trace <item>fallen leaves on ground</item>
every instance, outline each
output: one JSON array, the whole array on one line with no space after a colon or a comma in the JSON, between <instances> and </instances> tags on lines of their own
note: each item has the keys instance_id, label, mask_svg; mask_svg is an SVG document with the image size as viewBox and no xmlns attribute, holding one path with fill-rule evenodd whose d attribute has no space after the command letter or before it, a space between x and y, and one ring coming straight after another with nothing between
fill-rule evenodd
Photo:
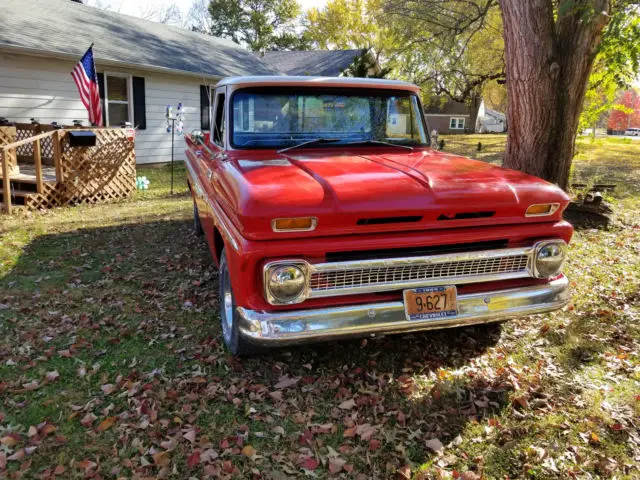
<instances>
[{"instance_id":1,"label":"fallen leaves on ground","mask_svg":"<svg viewBox=\"0 0 640 480\"><path fill-rule=\"evenodd\" d=\"M640 260L640 192L624 183L617 199L621 218L608 230L581 230L575 234L567 267L574 293L571 304L562 311L486 326L336 342L275 350L251 359L232 359L223 348L218 319L217 276L206 245L190 231L190 197L149 193L128 203L67 209L22 217L0 233L0 478L223 478L415 478L419 480L513 478L634 478L640 475L640 392L637 385L640 366L640 274L636 268ZM169 172L148 170L147 176L165 175ZM631 159L624 168L640 172ZM586 160L575 168L588 168Z\"/></svg>"}]
</instances>

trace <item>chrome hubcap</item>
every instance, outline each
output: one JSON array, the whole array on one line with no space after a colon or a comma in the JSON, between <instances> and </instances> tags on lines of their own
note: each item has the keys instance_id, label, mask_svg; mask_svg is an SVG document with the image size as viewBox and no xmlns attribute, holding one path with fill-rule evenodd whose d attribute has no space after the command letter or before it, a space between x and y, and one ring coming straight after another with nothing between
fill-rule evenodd
<instances>
[{"instance_id":1,"label":"chrome hubcap","mask_svg":"<svg viewBox=\"0 0 640 480\"><path fill-rule=\"evenodd\" d=\"M230 342L232 333L233 311L233 294L232 292L230 278L226 269L223 269L221 277L222 287L222 302L223 312L222 319L223 335L226 343Z\"/></svg>"}]
</instances>

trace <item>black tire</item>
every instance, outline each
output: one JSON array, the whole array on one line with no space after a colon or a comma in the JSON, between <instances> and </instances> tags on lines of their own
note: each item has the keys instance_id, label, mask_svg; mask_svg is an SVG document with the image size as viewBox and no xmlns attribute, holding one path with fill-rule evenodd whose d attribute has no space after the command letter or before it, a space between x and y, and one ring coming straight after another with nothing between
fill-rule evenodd
<instances>
[{"instance_id":1,"label":"black tire","mask_svg":"<svg viewBox=\"0 0 640 480\"><path fill-rule=\"evenodd\" d=\"M235 303L228 267L225 250L223 249L220 260L219 271L219 294L220 316L223 340L229 351L236 356L250 356L259 353L260 348L247 342L247 340L240 335L239 328L239 317L235 308Z\"/></svg>"},{"instance_id":2,"label":"black tire","mask_svg":"<svg viewBox=\"0 0 640 480\"><path fill-rule=\"evenodd\" d=\"M199 217L199 212L194 198L193 204L194 227L195 235L200 236L204 235L204 231Z\"/></svg>"}]
</instances>

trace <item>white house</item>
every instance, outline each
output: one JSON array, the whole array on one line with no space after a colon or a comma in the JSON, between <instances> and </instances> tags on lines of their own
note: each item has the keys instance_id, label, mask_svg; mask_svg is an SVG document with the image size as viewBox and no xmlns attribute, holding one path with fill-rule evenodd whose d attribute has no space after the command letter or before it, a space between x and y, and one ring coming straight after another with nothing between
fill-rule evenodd
<instances>
[{"instance_id":1,"label":"white house","mask_svg":"<svg viewBox=\"0 0 640 480\"><path fill-rule=\"evenodd\" d=\"M105 124L112 127L127 121L136 126L136 157L138 163L166 162L171 156L171 135L167 133L165 113L168 104L175 108L180 101L185 107L184 131L209 128L209 102L208 89L224 76L237 75L272 75L280 72L231 41L94 8L69 0L1 0L2 16L0 20L0 116L12 122L30 122L33 117L41 124L54 122L70 126L75 119L89 126L87 112L81 102L70 72L92 42L99 79ZM177 160L184 159L184 143L177 137L174 153Z\"/></svg>"},{"instance_id":2,"label":"white house","mask_svg":"<svg viewBox=\"0 0 640 480\"><path fill-rule=\"evenodd\" d=\"M505 133L507 128L506 115L497 111L486 108L484 99L479 106L476 122L476 133Z\"/></svg>"}]
</instances>

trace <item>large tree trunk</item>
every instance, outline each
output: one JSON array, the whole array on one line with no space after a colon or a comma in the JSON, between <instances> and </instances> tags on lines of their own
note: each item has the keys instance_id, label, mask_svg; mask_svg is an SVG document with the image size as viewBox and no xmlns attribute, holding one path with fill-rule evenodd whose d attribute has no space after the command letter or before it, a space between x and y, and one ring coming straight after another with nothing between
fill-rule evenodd
<instances>
[{"instance_id":1,"label":"large tree trunk","mask_svg":"<svg viewBox=\"0 0 640 480\"><path fill-rule=\"evenodd\" d=\"M563 189L567 189L579 118L589 77L602 32L608 20L609 0L559 0L560 6L555 13L552 0L500 0L504 29L506 74L508 99L507 120L509 131L504 166L535 175L557 184Z\"/></svg>"}]
</instances>

